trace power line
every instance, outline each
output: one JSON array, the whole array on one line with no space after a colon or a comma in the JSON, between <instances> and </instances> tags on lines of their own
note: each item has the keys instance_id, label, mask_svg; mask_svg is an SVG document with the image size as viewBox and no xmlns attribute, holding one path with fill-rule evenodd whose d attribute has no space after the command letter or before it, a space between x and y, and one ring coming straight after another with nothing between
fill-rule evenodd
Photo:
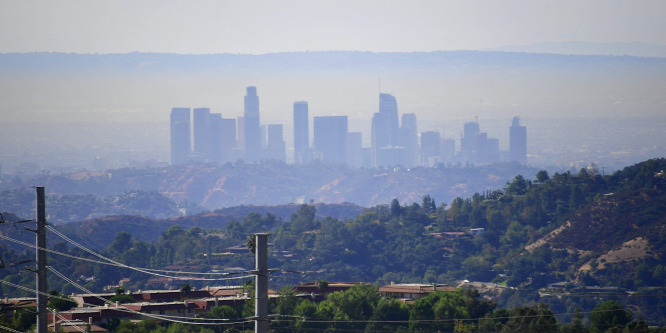
<instances>
[{"instance_id":1,"label":"power line","mask_svg":"<svg viewBox=\"0 0 666 333\"><path fill-rule=\"evenodd\" d=\"M58 313L58 312L54 310L54 311L51 312L54 314L54 331L55 329L56 316L62 320L60 321L64 321L69 324L71 324L68 326L72 326L74 327L80 332L85 333L85 330L84 330L77 325L72 325L72 321L71 321L67 319L63 316Z\"/></svg>"},{"instance_id":2,"label":"power line","mask_svg":"<svg viewBox=\"0 0 666 333\"><path fill-rule=\"evenodd\" d=\"M122 267L131 267L113 260L95 252L78 243L55 229L55 228L51 226L47 226L48 229L66 241L75 246L99 258L121 266ZM135 269L139 269L147 271L167 273L174 274L181 274L204 275L227 275L246 274L251 271L231 272L227 272L223 273L217 272L190 272L184 271L164 270L148 268L141 268L135 267Z\"/></svg>"},{"instance_id":3,"label":"power line","mask_svg":"<svg viewBox=\"0 0 666 333\"><path fill-rule=\"evenodd\" d=\"M127 312L151 318L178 323L198 325L232 325L251 322L251 320L240 321L236 322L195 322L172 319L173 318L192 320L221 321L229 321L224 319L207 318L187 317L169 316L148 314L131 309L121 305L119 305L113 309L120 311ZM89 290L75 282L53 268L49 266L49 270L64 280L81 290L92 295L106 303L110 303L108 299L96 295Z\"/></svg>"},{"instance_id":4,"label":"power line","mask_svg":"<svg viewBox=\"0 0 666 333\"><path fill-rule=\"evenodd\" d=\"M82 257L75 256L46 248L39 247L33 244L14 239L4 235L0 235L0 238L12 242L32 248L38 249L42 249L47 252L71 258L76 260L80 260L100 264L129 269L145 273L146 274L180 280L207 281L219 281L241 279L251 277L250 275L222 278L202 278L190 277L188 278L180 276L173 276L152 272L145 269L130 266L120 263L116 263L103 261ZM246 272L240 272L241 274Z\"/></svg>"}]
</instances>

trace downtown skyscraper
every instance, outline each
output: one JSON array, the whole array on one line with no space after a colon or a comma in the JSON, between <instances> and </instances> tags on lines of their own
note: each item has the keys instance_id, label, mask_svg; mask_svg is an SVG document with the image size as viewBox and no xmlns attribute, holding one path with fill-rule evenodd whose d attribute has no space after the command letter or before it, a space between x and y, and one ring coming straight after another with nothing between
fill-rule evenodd
<instances>
[{"instance_id":1,"label":"downtown skyscraper","mask_svg":"<svg viewBox=\"0 0 666 333\"><path fill-rule=\"evenodd\" d=\"M170 116L170 128L171 150L171 164L173 165L185 163L189 161L189 156L191 152L190 112L190 108L172 108Z\"/></svg>"},{"instance_id":2,"label":"downtown skyscraper","mask_svg":"<svg viewBox=\"0 0 666 333\"><path fill-rule=\"evenodd\" d=\"M314 148L320 160L335 163L347 163L347 150L348 120L348 116L322 116L313 118L314 138Z\"/></svg>"},{"instance_id":3,"label":"downtown skyscraper","mask_svg":"<svg viewBox=\"0 0 666 333\"><path fill-rule=\"evenodd\" d=\"M309 128L308 107L308 103L304 101L294 102L293 109L294 142L294 164L303 164L309 162Z\"/></svg>"},{"instance_id":4,"label":"downtown skyscraper","mask_svg":"<svg viewBox=\"0 0 666 333\"><path fill-rule=\"evenodd\" d=\"M380 93L379 98L379 112L373 115L372 122L371 144L373 165L389 167L399 164L404 164L407 155L404 151L404 147L400 149L400 132L398 110L396 98L391 94Z\"/></svg>"},{"instance_id":5,"label":"downtown skyscraper","mask_svg":"<svg viewBox=\"0 0 666 333\"><path fill-rule=\"evenodd\" d=\"M527 164L527 136L526 127L520 125L520 120L518 117L514 117L510 129L510 148L509 150L510 160L518 162L522 164Z\"/></svg>"},{"instance_id":6,"label":"downtown skyscraper","mask_svg":"<svg viewBox=\"0 0 666 333\"><path fill-rule=\"evenodd\" d=\"M256 162L260 160L261 150L261 144L262 140L260 123L259 102L256 87L252 86L246 87L246 94L244 98L244 106L243 125L244 129L243 134L244 137L245 161L250 162Z\"/></svg>"}]
</instances>

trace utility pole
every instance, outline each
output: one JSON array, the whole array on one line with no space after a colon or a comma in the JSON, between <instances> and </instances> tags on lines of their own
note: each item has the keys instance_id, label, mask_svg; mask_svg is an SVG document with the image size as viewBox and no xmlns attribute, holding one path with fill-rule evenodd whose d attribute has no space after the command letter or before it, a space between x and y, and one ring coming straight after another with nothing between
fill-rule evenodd
<instances>
[{"instance_id":1,"label":"utility pole","mask_svg":"<svg viewBox=\"0 0 666 333\"><path fill-rule=\"evenodd\" d=\"M37 293L36 297L37 301L37 333L47 333L47 313L46 309L48 300L46 295L47 291L46 268L46 254L45 250L46 246L46 220L45 197L45 187L41 186L36 187L36 220L37 224L36 235L36 252L37 270L36 287Z\"/></svg>"},{"instance_id":2,"label":"utility pole","mask_svg":"<svg viewBox=\"0 0 666 333\"><path fill-rule=\"evenodd\" d=\"M256 248L255 255L255 271L253 272L255 275L255 333L267 333L269 325L268 320L268 258L267 243L268 233L256 233L255 244Z\"/></svg>"}]
</instances>

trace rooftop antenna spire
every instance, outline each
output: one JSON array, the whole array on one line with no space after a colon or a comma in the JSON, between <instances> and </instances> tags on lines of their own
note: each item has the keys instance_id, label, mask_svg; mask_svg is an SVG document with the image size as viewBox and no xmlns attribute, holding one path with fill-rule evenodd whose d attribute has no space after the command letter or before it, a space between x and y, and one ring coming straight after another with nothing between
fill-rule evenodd
<instances>
[{"instance_id":1,"label":"rooftop antenna spire","mask_svg":"<svg viewBox=\"0 0 666 333\"><path fill-rule=\"evenodd\" d=\"M381 95L381 77L379 74L378 79L378 90Z\"/></svg>"}]
</instances>

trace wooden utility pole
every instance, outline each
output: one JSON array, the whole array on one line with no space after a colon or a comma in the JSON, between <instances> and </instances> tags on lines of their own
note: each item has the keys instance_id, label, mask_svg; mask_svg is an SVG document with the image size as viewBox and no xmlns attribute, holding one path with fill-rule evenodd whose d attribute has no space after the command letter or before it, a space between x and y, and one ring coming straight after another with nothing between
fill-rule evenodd
<instances>
[{"instance_id":1,"label":"wooden utility pole","mask_svg":"<svg viewBox=\"0 0 666 333\"><path fill-rule=\"evenodd\" d=\"M36 235L36 256L37 266L36 275L37 323L37 333L47 333L47 304L48 300L47 295L46 265L47 265L45 247L46 249L46 220L45 197L45 187L41 186L36 187L36 220L37 224Z\"/></svg>"}]
</instances>

